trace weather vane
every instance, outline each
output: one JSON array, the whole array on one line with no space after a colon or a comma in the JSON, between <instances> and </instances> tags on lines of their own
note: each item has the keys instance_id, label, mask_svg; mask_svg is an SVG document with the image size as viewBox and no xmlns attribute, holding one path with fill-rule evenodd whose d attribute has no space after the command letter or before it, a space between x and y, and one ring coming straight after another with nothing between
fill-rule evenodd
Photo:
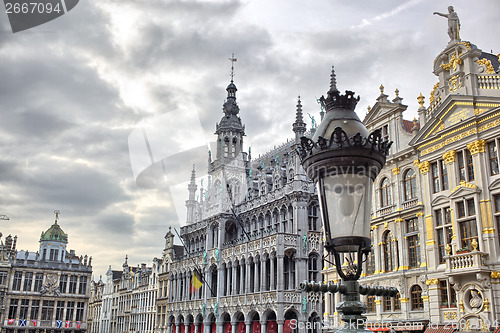
<instances>
[{"instance_id":1,"label":"weather vane","mask_svg":"<svg viewBox=\"0 0 500 333\"><path fill-rule=\"evenodd\" d=\"M55 221L57 222L59 218L60 211L59 210L55 210L54 213L56 216L56 220Z\"/></svg>"},{"instance_id":2,"label":"weather vane","mask_svg":"<svg viewBox=\"0 0 500 333\"><path fill-rule=\"evenodd\" d=\"M227 58L231 61L232 64L231 69L231 75L230 73L231 78L231 82L233 82L233 79L235 74L234 73L234 62L238 61L236 60L238 59L234 57L234 53L233 53L231 58Z\"/></svg>"}]
</instances>

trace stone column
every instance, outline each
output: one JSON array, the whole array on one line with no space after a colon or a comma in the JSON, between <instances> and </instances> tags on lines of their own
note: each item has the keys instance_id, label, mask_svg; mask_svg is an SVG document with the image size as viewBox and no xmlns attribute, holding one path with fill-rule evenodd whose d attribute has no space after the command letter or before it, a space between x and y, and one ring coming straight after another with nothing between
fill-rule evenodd
<instances>
[{"instance_id":1,"label":"stone column","mask_svg":"<svg viewBox=\"0 0 500 333\"><path fill-rule=\"evenodd\" d=\"M263 256L262 258L261 256L260 267L261 265L260 280L260 289L261 291L265 291L266 289L266 261Z\"/></svg>"},{"instance_id":2,"label":"stone column","mask_svg":"<svg viewBox=\"0 0 500 333\"><path fill-rule=\"evenodd\" d=\"M244 263L239 266L240 272L240 294L244 294L245 292L245 276L247 273L245 267L246 267Z\"/></svg>"},{"instance_id":3,"label":"stone column","mask_svg":"<svg viewBox=\"0 0 500 333\"><path fill-rule=\"evenodd\" d=\"M238 322L231 322L232 333L237 333Z\"/></svg>"},{"instance_id":4,"label":"stone column","mask_svg":"<svg viewBox=\"0 0 500 333\"><path fill-rule=\"evenodd\" d=\"M278 278L277 283L277 290L282 291L284 288L284 282L282 277L284 276L284 255L282 254L278 254L277 257L277 274Z\"/></svg>"},{"instance_id":5,"label":"stone column","mask_svg":"<svg viewBox=\"0 0 500 333\"><path fill-rule=\"evenodd\" d=\"M245 321L246 329L246 333L251 333L251 321Z\"/></svg>"},{"instance_id":6,"label":"stone column","mask_svg":"<svg viewBox=\"0 0 500 333\"><path fill-rule=\"evenodd\" d=\"M247 262L246 263L246 270L245 274L248 275L248 278L245 280L245 291L246 293L250 293L251 292L250 287L250 283L253 278L254 277L249 276L251 274L251 262L249 261Z\"/></svg>"},{"instance_id":7,"label":"stone column","mask_svg":"<svg viewBox=\"0 0 500 333\"><path fill-rule=\"evenodd\" d=\"M239 268L239 264L238 266L234 264L232 266L232 290L231 294L234 295L238 294L237 293L237 286L239 282L238 280L237 282L237 272Z\"/></svg>"},{"instance_id":8,"label":"stone column","mask_svg":"<svg viewBox=\"0 0 500 333\"><path fill-rule=\"evenodd\" d=\"M267 322L266 320L262 320L260 321L261 325L261 333L267 333Z\"/></svg>"},{"instance_id":9,"label":"stone column","mask_svg":"<svg viewBox=\"0 0 500 333\"><path fill-rule=\"evenodd\" d=\"M186 323L185 324L185 333L189 333L189 328L190 324Z\"/></svg>"},{"instance_id":10,"label":"stone column","mask_svg":"<svg viewBox=\"0 0 500 333\"><path fill-rule=\"evenodd\" d=\"M216 295L217 297L226 295L225 294L225 285L226 279L225 274L226 276L226 270L224 267L224 265L219 264L218 271L219 269L218 276L218 283L217 287L218 291L213 291L217 293Z\"/></svg>"},{"instance_id":11,"label":"stone column","mask_svg":"<svg viewBox=\"0 0 500 333\"><path fill-rule=\"evenodd\" d=\"M255 267L254 276L254 288L253 292L258 292L259 290L259 268L260 262L258 261L254 258L255 262L254 263Z\"/></svg>"},{"instance_id":12,"label":"stone column","mask_svg":"<svg viewBox=\"0 0 500 333\"><path fill-rule=\"evenodd\" d=\"M216 333L224 333L224 322L217 320L216 323Z\"/></svg>"},{"instance_id":13,"label":"stone column","mask_svg":"<svg viewBox=\"0 0 500 333\"><path fill-rule=\"evenodd\" d=\"M284 324L284 320L277 320L278 329L278 333L283 333Z\"/></svg>"},{"instance_id":14,"label":"stone column","mask_svg":"<svg viewBox=\"0 0 500 333\"><path fill-rule=\"evenodd\" d=\"M276 289L275 282L275 278L274 280L275 274L275 265L274 258L270 258L270 290L274 290Z\"/></svg>"}]
</instances>

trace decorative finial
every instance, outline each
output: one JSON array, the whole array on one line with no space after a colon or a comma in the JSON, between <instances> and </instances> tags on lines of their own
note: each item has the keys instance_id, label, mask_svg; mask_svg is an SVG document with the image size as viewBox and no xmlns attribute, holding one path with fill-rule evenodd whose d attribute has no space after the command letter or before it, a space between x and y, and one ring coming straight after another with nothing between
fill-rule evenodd
<instances>
[{"instance_id":1,"label":"decorative finial","mask_svg":"<svg viewBox=\"0 0 500 333\"><path fill-rule=\"evenodd\" d=\"M399 97L399 89L396 88L395 93L396 97Z\"/></svg>"},{"instance_id":2,"label":"decorative finial","mask_svg":"<svg viewBox=\"0 0 500 333\"><path fill-rule=\"evenodd\" d=\"M381 84L379 88L382 95L384 92L384 86Z\"/></svg>"},{"instance_id":3,"label":"decorative finial","mask_svg":"<svg viewBox=\"0 0 500 333\"><path fill-rule=\"evenodd\" d=\"M338 91L336 83L336 76L334 68L334 66L332 66L331 74L330 87L330 91Z\"/></svg>"},{"instance_id":4,"label":"decorative finial","mask_svg":"<svg viewBox=\"0 0 500 333\"><path fill-rule=\"evenodd\" d=\"M424 102L425 97L424 97L421 92L417 98L418 102L421 108L422 106L423 108Z\"/></svg>"},{"instance_id":5,"label":"decorative finial","mask_svg":"<svg viewBox=\"0 0 500 333\"><path fill-rule=\"evenodd\" d=\"M235 76L234 71L234 62L238 61L236 60L238 59L234 57L234 53L233 52L231 58L227 58L231 61L232 66L231 64L231 72L230 76L231 78L231 82L233 82L234 74Z\"/></svg>"},{"instance_id":6,"label":"decorative finial","mask_svg":"<svg viewBox=\"0 0 500 333\"><path fill-rule=\"evenodd\" d=\"M59 212L59 210L55 210L54 213L56 215L55 222L56 224L59 219L60 210Z\"/></svg>"},{"instance_id":7,"label":"decorative finial","mask_svg":"<svg viewBox=\"0 0 500 333\"><path fill-rule=\"evenodd\" d=\"M371 106L368 105L367 108L368 114L371 110Z\"/></svg>"}]
</instances>

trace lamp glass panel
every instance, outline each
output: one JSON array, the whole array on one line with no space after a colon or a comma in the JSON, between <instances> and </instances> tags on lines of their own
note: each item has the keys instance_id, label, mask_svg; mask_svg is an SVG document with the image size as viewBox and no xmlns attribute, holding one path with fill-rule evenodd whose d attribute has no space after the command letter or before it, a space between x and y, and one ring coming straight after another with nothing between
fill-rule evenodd
<instances>
[{"instance_id":1,"label":"lamp glass panel","mask_svg":"<svg viewBox=\"0 0 500 333\"><path fill-rule=\"evenodd\" d=\"M318 193L324 193L324 197L321 201L327 207L323 207L322 211L328 213L328 218L323 220L328 221L331 240L340 237L350 237L354 236L361 237L370 238L370 224L371 202L372 180L367 176L355 174L337 174L339 175L326 176L323 180L324 189Z\"/></svg>"}]
</instances>

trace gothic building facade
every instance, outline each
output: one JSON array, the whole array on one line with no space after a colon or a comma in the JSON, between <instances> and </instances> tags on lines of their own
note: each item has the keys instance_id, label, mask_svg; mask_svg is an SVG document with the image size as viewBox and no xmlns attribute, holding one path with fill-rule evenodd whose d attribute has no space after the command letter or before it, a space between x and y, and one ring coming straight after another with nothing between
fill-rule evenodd
<instances>
[{"instance_id":1,"label":"gothic building facade","mask_svg":"<svg viewBox=\"0 0 500 333\"><path fill-rule=\"evenodd\" d=\"M398 94L391 102L381 86L381 94L363 121L369 130L381 129L384 135L394 142L384 168L374 183L371 227L373 249L365 265L362 283L395 286L401 291L397 298L368 296L364 298L368 308L367 319L373 324L383 322L387 324L383 330L389 330L390 324L406 323L397 330L418 331L448 324L458 325L459 330L476 330L487 331L497 326L500 318L500 261L500 176L499 167L500 81L499 64L500 56L484 52L473 44L454 35L448 45L436 58L433 65L433 73L439 78L431 93L430 104L426 108L423 95L419 96L418 120L409 121L402 118L406 108ZM325 319L332 323L340 321L334 307L340 300L339 295L327 295ZM332 266L323 271L329 280L336 280L337 276Z\"/></svg>"},{"instance_id":2,"label":"gothic building facade","mask_svg":"<svg viewBox=\"0 0 500 333\"><path fill-rule=\"evenodd\" d=\"M170 230L166 236L166 243L160 267L157 309L157 328L159 332L178 333L212 333L290 332L293 318L298 323L319 322L323 309L322 294L300 292L298 288L299 282L308 279L321 280L322 255L321 224L317 197L313 184L306 178L295 150L301 136L306 133L306 125L303 120L301 103L299 98L293 128L295 138L255 159L243 150L245 128L239 116L239 107L236 101L236 87L232 79L227 89L227 99L223 107L224 115L216 127L216 150L213 157L209 152L208 165L208 182L199 188L199 200L195 199L198 187L194 168L188 188L187 220L180 233L185 249L173 244L174 236ZM194 272L199 272L202 283L199 289L192 281Z\"/></svg>"},{"instance_id":3,"label":"gothic building facade","mask_svg":"<svg viewBox=\"0 0 500 333\"><path fill-rule=\"evenodd\" d=\"M27 332L31 333L46 332L87 332L87 316L89 296L90 279L92 272L91 259L87 255L78 257L73 250L67 251L68 235L63 231L58 223L57 211L55 223L46 231L41 234L39 252L19 251L15 248L17 237L8 236L0 246L0 290L3 294L2 301L3 302L0 325L2 333Z\"/></svg>"}]
</instances>

